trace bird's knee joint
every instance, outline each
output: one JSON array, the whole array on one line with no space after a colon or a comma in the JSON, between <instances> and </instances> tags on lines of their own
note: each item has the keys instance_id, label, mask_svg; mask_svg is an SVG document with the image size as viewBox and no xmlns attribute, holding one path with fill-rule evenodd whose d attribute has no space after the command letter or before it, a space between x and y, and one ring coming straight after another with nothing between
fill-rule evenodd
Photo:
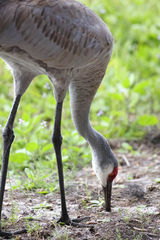
<instances>
[{"instance_id":1,"label":"bird's knee joint","mask_svg":"<svg viewBox=\"0 0 160 240\"><path fill-rule=\"evenodd\" d=\"M12 139L13 142L15 135L14 137L14 133L12 129L8 127L5 127L3 130L2 134L4 141L7 141L8 139Z\"/></svg>"},{"instance_id":2,"label":"bird's knee joint","mask_svg":"<svg viewBox=\"0 0 160 240\"><path fill-rule=\"evenodd\" d=\"M52 142L55 147L57 146L61 146L62 144L62 140L63 140L62 136L58 136L53 134L52 138Z\"/></svg>"}]
</instances>

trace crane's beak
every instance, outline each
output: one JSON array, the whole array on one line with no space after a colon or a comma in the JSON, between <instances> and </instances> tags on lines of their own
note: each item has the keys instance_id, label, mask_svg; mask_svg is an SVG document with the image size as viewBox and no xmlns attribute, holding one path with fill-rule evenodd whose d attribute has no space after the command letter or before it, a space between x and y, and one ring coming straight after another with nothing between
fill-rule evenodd
<instances>
[{"instance_id":1,"label":"crane's beak","mask_svg":"<svg viewBox=\"0 0 160 240\"><path fill-rule=\"evenodd\" d=\"M109 212L111 211L111 200L112 186L112 181L107 180L107 186L105 187L103 187L104 194L105 204L105 210Z\"/></svg>"}]
</instances>

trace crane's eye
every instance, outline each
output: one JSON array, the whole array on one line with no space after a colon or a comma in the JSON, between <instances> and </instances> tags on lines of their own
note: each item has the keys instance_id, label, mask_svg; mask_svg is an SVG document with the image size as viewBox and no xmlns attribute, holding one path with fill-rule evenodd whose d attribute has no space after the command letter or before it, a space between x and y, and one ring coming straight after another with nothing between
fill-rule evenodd
<instances>
[{"instance_id":1,"label":"crane's eye","mask_svg":"<svg viewBox=\"0 0 160 240\"><path fill-rule=\"evenodd\" d=\"M109 174L108 179L109 181L113 181L116 176L117 176L118 172L118 167L115 167L112 172L113 173Z\"/></svg>"}]
</instances>

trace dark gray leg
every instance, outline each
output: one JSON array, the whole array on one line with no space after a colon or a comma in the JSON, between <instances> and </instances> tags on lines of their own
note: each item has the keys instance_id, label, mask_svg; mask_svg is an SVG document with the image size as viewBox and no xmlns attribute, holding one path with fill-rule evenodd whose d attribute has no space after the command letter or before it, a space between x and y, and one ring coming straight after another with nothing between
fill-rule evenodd
<instances>
[{"instance_id":1,"label":"dark gray leg","mask_svg":"<svg viewBox=\"0 0 160 240\"><path fill-rule=\"evenodd\" d=\"M80 222L85 220L89 220L89 217L86 217L74 219L71 220L68 215L66 204L65 195L64 183L63 168L62 158L61 151L62 140L61 131L61 122L62 110L63 102L61 102L56 104L55 120L54 125L54 129L53 133L52 140L54 147L56 155L58 169L59 181L60 190L61 198L61 216L58 222L64 222L65 224L74 226L79 227L91 227L91 225L89 226L81 224L79 224Z\"/></svg>"},{"instance_id":2,"label":"dark gray leg","mask_svg":"<svg viewBox=\"0 0 160 240\"><path fill-rule=\"evenodd\" d=\"M7 122L3 131L3 156L1 173L0 186L0 236L3 236L8 237L14 234L18 234L23 232L25 231L26 233L26 230L19 231L12 233L5 232L1 231L1 221L2 207L4 194L6 179L8 166L10 150L13 140L14 140L13 125L17 111L21 97L21 95L18 95L15 99L13 105Z\"/></svg>"},{"instance_id":3,"label":"dark gray leg","mask_svg":"<svg viewBox=\"0 0 160 240\"><path fill-rule=\"evenodd\" d=\"M54 147L56 155L58 171L59 178L59 182L61 198L61 217L59 220L59 222L65 222L66 224L70 224L71 221L70 221L67 210L65 196L64 182L63 171L63 167L61 151L62 140L61 131L61 122L62 110L63 102L61 102L56 104L55 120L54 125L54 129L53 133L52 140Z\"/></svg>"}]
</instances>

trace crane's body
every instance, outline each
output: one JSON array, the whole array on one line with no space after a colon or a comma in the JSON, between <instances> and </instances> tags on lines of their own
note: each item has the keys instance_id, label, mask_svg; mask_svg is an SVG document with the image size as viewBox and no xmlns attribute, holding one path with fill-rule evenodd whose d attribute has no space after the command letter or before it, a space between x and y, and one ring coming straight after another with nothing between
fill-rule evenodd
<instances>
[{"instance_id":1,"label":"crane's body","mask_svg":"<svg viewBox=\"0 0 160 240\"><path fill-rule=\"evenodd\" d=\"M0 211L2 210L3 195L7 169L10 148L14 138L13 131L13 126L14 120L21 97L35 76L42 74L46 74L52 82L54 89L54 95L57 103L53 137L52 138L56 154L59 174L62 206L62 212L61 221L70 224L71 222L66 209L61 156L61 134L60 127L62 106L68 87L70 92L71 110L74 123L79 133L87 140L91 147L92 153L92 161L93 167L105 191L109 177L111 183L117 172L117 161L108 144L106 139L92 128L89 121L89 113L91 103L104 75L111 56L113 41L112 36L108 28L98 16L81 3L71 0L0 0L0 56L9 66L13 74L15 89L15 97L11 113L3 132L4 144L3 164L1 180ZM110 211L110 203L106 209ZM107 196L105 192L105 199L107 203Z\"/></svg>"},{"instance_id":2,"label":"crane's body","mask_svg":"<svg viewBox=\"0 0 160 240\"><path fill-rule=\"evenodd\" d=\"M104 59L103 72L106 67L106 57L112 54L111 52L113 41L112 35L107 27L99 17L81 3L73 1L32 1L28 0L20 1L3 1L0 10L0 55L9 65L15 72L15 68L21 69L32 74L32 78L40 74L47 74L55 86L68 89L68 85L71 80L71 72L73 75L73 69L77 77L77 73L81 68L82 73L89 65L93 64L93 66L98 65L97 60ZM70 79L66 79L66 72L68 73ZM61 75L65 75L65 79L61 80ZM22 82L22 87L24 91L24 85Z\"/></svg>"}]
</instances>

